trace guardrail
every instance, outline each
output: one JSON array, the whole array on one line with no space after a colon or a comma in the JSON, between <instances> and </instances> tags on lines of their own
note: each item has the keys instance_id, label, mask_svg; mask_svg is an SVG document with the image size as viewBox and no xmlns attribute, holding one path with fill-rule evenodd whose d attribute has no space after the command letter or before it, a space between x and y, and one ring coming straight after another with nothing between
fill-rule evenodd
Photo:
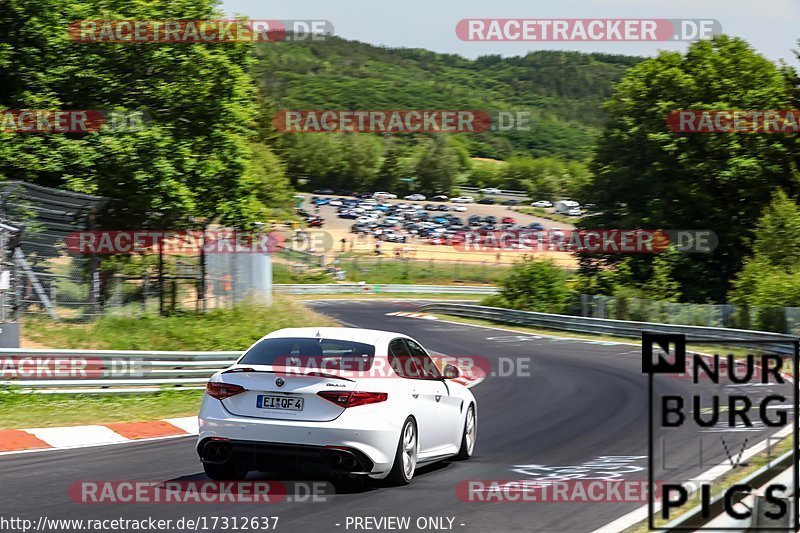
<instances>
[{"instance_id":1,"label":"guardrail","mask_svg":"<svg viewBox=\"0 0 800 533\"><path fill-rule=\"evenodd\" d=\"M500 190L500 196L511 196L516 197L529 198L528 193L524 191L506 190ZM464 186L457 186L456 188L463 192L470 193L480 193L480 188L476 187Z\"/></svg>"},{"instance_id":2,"label":"guardrail","mask_svg":"<svg viewBox=\"0 0 800 533\"><path fill-rule=\"evenodd\" d=\"M499 293L499 288L491 286L461 285L422 285L388 284L331 283L327 284L273 284L273 291L286 294L352 294L399 293L426 294L475 294L490 295Z\"/></svg>"},{"instance_id":3,"label":"guardrail","mask_svg":"<svg viewBox=\"0 0 800 533\"><path fill-rule=\"evenodd\" d=\"M424 311L458 315L463 317L485 319L497 322L522 325L564 331L629 338L640 338L643 331L683 334L693 342L715 343L725 340L770 343L782 343L771 346L767 346L766 350L787 355L793 353L793 349L788 343L797 340L795 336L766 332L724 328L629 321L542 313L464 304L432 303L421 306Z\"/></svg>"},{"instance_id":4,"label":"guardrail","mask_svg":"<svg viewBox=\"0 0 800 533\"><path fill-rule=\"evenodd\" d=\"M0 359L3 377L16 376L0 381L0 386L11 387L23 393L58 394L140 393L156 392L166 389L182 390L203 389L210 376L234 363L242 353L238 351L154 351L31 349L0 349Z\"/></svg>"}]
</instances>

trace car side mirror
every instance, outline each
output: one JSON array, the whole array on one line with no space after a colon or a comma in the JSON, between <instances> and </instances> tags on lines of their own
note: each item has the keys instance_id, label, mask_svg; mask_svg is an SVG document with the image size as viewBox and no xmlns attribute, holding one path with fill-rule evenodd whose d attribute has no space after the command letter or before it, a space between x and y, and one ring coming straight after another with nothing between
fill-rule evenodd
<instances>
[{"instance_id":1,"label":"car side mirror","mask_svg":"<svg viewBox=\"0 0 800 533\"><path fill-rule=\"evenodd\" d=\"M451 364L447 364L444 368L442 374L444 379L454 379L459 377L460 373L459 369L455 366Z\"/></svg>"}]
</instances>

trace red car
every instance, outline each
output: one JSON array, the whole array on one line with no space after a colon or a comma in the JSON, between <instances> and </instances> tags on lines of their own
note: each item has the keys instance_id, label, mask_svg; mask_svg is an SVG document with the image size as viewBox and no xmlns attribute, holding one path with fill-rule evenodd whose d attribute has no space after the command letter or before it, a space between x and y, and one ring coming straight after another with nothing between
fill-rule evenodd
<instances>
[{"instance_id":1,"label":"red car","mask_svg":"<svg viewBox=\"0 0 800 533\"><path fill-rule=\"evenodd\" d=\"M507 216L502 218L502 224L515 224L516 222L514 218Z\"/></svg>"},{"instance_id":2,"label":"red car","mask_svg":"<svg viewBox=\"0 0 800 533\"><path fill-rule=\"evenodd\" d=\"M308 221L309 227L322 227L324 223L324 219L320 218L313 218Z\"/></svg>"}]
</instances>

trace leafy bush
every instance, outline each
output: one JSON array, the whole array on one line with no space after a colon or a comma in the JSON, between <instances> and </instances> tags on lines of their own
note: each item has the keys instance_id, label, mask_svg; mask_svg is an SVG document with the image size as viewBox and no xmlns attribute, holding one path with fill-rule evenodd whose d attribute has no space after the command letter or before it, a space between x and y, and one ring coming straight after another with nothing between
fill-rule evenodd
<instances>
[{"instance_id":1,"label":"leafy bush","mask_svg":"<svg viewBox=\"0 0 800 533\"><path fill-rule=\"evenodd\" d=\"M513 265L510 273L503 282L500 302L505 302L511 308L538 312L557 313L563 312L567 301L568 291L565 272L549 261L543 261L528 258Z\"/></svg>"}]
</instances>

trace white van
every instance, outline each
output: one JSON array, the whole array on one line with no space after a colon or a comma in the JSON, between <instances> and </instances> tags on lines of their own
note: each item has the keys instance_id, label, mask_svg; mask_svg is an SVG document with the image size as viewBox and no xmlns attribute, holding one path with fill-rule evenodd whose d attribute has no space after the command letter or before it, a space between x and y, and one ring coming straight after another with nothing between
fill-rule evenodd
<instances>
[{"instance_id":1,"label":"white van","mask_svg":"<svg viewBox=\"0 0 800 533\"><path fill-rule=\"evenodd\" d=\"M571 216L579 216L582 214L579 203L575 201L569 200L561 200L556 202L555 203L555 212L559 214L563 214Z\"/></svg>"}]
</instances>

